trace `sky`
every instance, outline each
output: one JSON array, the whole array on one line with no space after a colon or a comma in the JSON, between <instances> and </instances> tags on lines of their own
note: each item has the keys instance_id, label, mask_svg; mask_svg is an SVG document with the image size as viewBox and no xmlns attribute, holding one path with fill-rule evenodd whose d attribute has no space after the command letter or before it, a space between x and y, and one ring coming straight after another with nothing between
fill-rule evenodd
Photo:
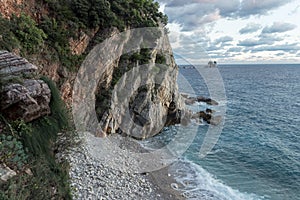
<instances>
[{"instance_id":1,"label":"sky","mask_svg":"<svg viewBox=\"0 0 300 200\"><path fill-rule=\"evenodd\" d=\"M202 64L206 63L210 60L216 61L220 64L242 63L247 64L270 63L300 63L300 0L158 0L161 6L160 10L168 16L169 20L168 26L170 42L174 52L177 64Z\"/></svg>"}]
</instances>

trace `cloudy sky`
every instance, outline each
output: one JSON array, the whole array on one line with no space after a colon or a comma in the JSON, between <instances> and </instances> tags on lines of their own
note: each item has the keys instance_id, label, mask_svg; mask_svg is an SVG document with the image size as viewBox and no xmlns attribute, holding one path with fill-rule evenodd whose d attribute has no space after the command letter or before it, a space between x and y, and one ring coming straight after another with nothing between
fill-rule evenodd
<instances>
[{"instance_id":1,"label":"cloudy sky","mask_svg":"<svg viewBox=\"0 0 300 200\"><path fill-rule=\"evenodd\" d=\"M206 63L208 59L215 60L219 63L225 64L234 63L300 63L300 0L158 0L161 6L161 10L169 16L169 22L170 40L178 64L186 63L182 60L187 60L193 64Z\"/></svg>"}]
</instances>

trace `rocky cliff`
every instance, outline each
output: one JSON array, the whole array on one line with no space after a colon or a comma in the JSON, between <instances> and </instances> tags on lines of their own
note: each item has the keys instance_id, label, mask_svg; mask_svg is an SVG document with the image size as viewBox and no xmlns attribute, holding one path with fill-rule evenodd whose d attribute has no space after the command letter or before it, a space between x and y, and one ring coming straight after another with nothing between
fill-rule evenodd
<instances>
[{"instance_id":1,"label":"rocky cliff","mask_svg":"<svg viewBox=\"0 0 300 200\"><path fill-rule=\"evenodd\" d=\"M60 90L62 99L71 107L74 91L73 87L76 76L82 62L94 47L100 44L106 39L122 32L141 27L164 27L167 20L165 16L158 11L159 5L151 0L143 1L123 1L101 0L96 2L88 0L60 1L52 0L8 1L4 0L0 8L4 18L0 18L0 23L8 29L0 30L0 47L21 55L37 66L38 73L49 77L56 82ZM93 104L92 109L96 110L96 118L99 123L98 135L106 135L112 133L124 133L140 139L152 136L158 133L164 125L169 125L179 120L181 105L176 85L177 69L168 40L167 35L152 39L153 46L147 47L147 40L141 36L139 41L134 42L136 46L135 51L129 52L124 52L107 67L91 92ZM45 86L41 83L24 80L21 85L16 85L4 88L4 102L15 97L6 91L13 90L31 98L31 106L20 96L15 100L10 100L14 105L23 106L20 110L26 105L33 112L43 115L50 112L46 107L35 108L31 107L38 104L40 100L46 104L47 99L38 98L34 96L39 92L38 96L48 96L36 88ZM112 94L117 85L119 89L139 84L141 79L146 83L137 88L125 102L120 103L120 98ZM123 51L126 45L130 44L133 39L129 36L124 40L105 50L107 54L112 54L116 51ZM13 106L3 104L3 109L13 109ZM129 109L129 117L124 115L127 108ZM32 120L37 117L27 117L26 121ZM85 95L75 94L81 96L81 100L85 100ZM6 113L16 113L15 109ZM15 119L23 116L10 116ZM20 8L24 8L22 13ZM121 110L117 114L116 110ZM87 118L82 121L90 120Z\"/></svg>"},{"instance_id":2,"label":"rocky cliff","mask_svg":"<svg viewBox=\"0 0 300 200\"><path fill-rule=\"evenodd\" d=\"M176 82L177 78L178 68L175 63L168 38L163 28L133 29L120 34L117 32L95 49L91 53L81 67L75 82L75 89L73 92L73 111L77 125L83 127L99 136L105 136L112 133L120 133L128 135L138 139L143 139L158 134L165 125L169 125L180 120L180 110L182 106ZM157 31L160 33L155 38L147 36L152 31ZM148 44L148 48L141 48L142 45Z\"/></svg>"}]
</instances>

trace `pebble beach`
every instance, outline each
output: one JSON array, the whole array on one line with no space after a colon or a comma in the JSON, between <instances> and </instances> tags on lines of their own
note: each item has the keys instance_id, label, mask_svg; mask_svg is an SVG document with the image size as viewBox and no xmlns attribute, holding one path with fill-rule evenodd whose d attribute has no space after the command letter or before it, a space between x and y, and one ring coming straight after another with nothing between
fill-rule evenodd
<instances>
[{"instance_id":1,"label":"pebble beach","mask_svg":"<svg viewBox=\"0 0 300 200\"><path fill-rule=\"evenodd\" d=\"M159 170L147 173L132 173L130 170L126 171L113 168L106 162L101 162L92 155L88 148L88 144L83 140L79 145L70 149L67 154L67 158L70 164L70 169L69 173L71 182L71 186L73 195L73 199L78 200L97 199L101 200L118 199L129 200L133 199L150 200L158 200L165 199L169 200L184 199L182 195L170 186L176 184L174 179L171 174L168 173L168 167L165 167ZM141 146L137 144L131 145L129 146L139 151L143 150ZM124 165L130 165L133 163L128 159L128 163Z\"/></svg>"}]
</instances>

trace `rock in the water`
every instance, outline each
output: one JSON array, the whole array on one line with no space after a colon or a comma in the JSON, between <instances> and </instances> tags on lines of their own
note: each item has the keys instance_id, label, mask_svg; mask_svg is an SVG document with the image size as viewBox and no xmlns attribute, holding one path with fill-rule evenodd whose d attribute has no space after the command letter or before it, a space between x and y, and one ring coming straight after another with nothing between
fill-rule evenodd
<instances>
[{"instance_id":1,"label":"rock in the water","mask_svg":"<svg viewBox=\"0 0 300 200\"><path fill-rule=\"evenodd\" d=\"M193 97L189 97L189 96L185 94L181 94L181 95L184 99L185 100L185 104L190 105L191 105L197 102L203 102L209 105L218 105L218 102L210 98L202 97L204 96Z\"/></svg>"},{"instance_id":2,"label":"rock in the water","mask_svg":"<svg viewBox=\"0 0 300 200\"><path fill-rule=\"evenodd\" d=\"M181 122L181 110L177 109L176 104L174 101L172 101L169 106L168 111L167 119L165 125L166 127L169 126L173 125L178 124Z\"/></svg>"},{"instance_id":3,"label":"rock in the water","mask_svg":"<svg viewBox=\"0 0 300 200\"><path fill-rule=\"evenodd\" d=\"M209 105L218 105L218 102L210 98L202 97L204 96L199 96L198 98L197 96L197 101L200 102L204 102L208 104Z\"/></svg>"},{"instance_id":4,"label":"rock in the water","mask_svg":"<svg viewBox=\"0 0 300 200\"><path fill-rule=\"evenodd\" d=\"M196 115L197 116L200 118L201 118L209 124L210 124L210 121L212 117L211 114L207 113L203 111L201 111L195 114L194 115L194 119Z\"/></svg>"}]
</instances>

